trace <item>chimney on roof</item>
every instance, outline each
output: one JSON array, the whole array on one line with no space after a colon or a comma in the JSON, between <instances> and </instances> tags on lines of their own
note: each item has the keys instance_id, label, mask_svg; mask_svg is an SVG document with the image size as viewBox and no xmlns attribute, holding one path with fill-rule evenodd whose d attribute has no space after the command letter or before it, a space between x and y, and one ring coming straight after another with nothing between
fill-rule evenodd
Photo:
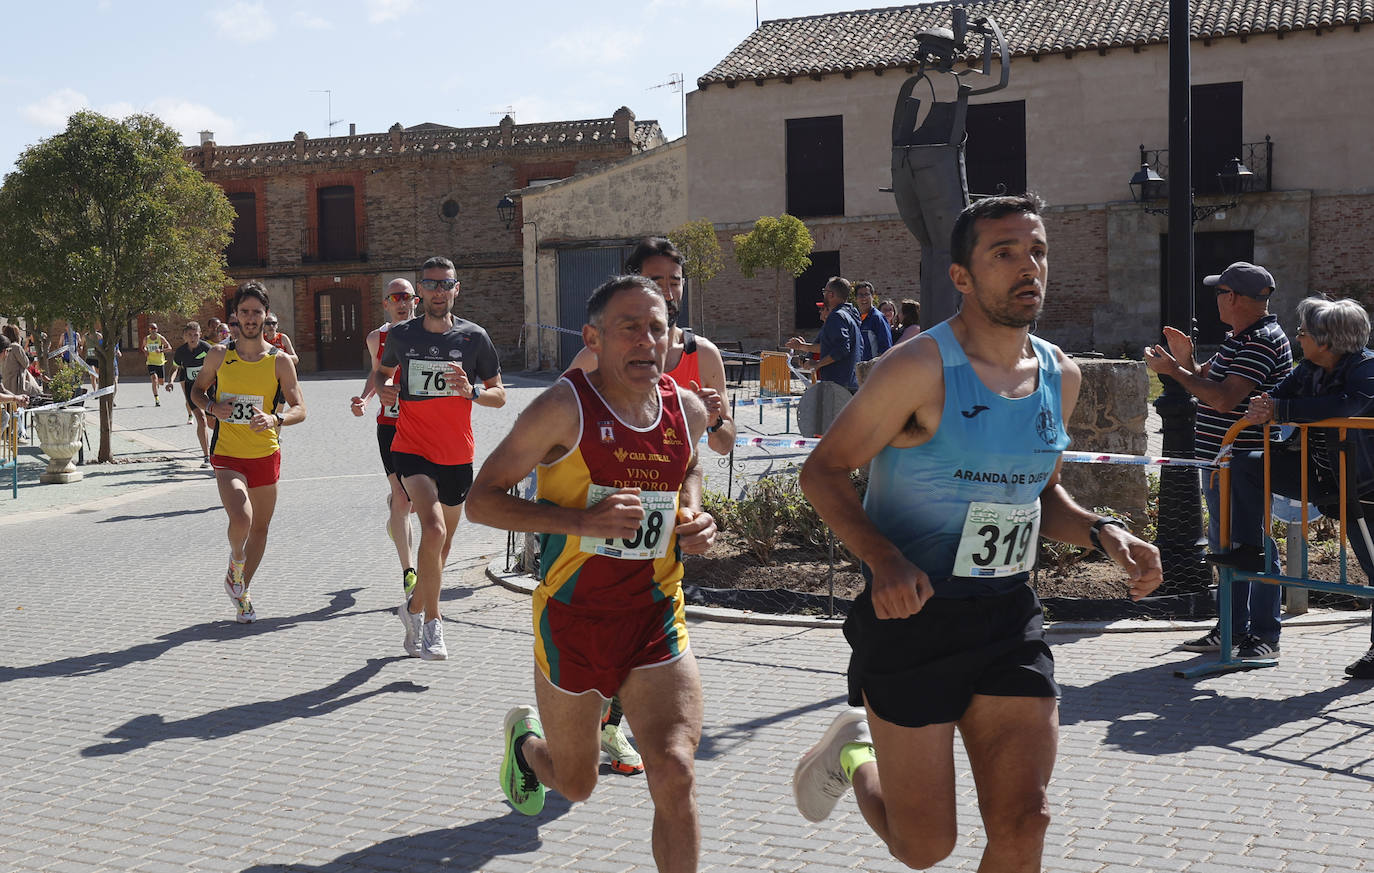
<instances>
[{"instance_id":1,"label":"chimney on roof","mask_svg":"<svg viewBox=\"0 0 1374 873\"><path fill-rule=\"evenodd\" d=\"M349 136L356 136L356 123L349 123Z\"/></svg>"},{"instance_id":2,"label":"chimney on roof","mask_svg":"<svg viewBox=\"0 0 1374 873\"><path fill-rule=\"evenodd\" d=\"M299 159L304 159L306 155L306 142L307 136L304 131L299 131L294 135L296 157Z\"/></svg>"},{"instance_id":3,"label":"chimney on roof","mask_svg":"<svg viewBox=\"0 0 1374 873\"><path fill-rule=\"evenodd\" d=\"M613 136L616 141L631 141L633 128L636 115L627 107L623 106L616 110L612 117L613 123Z\"/></svg>"},{"instance_id":4,"label":"chimney on roof","mask_svg":"<svg viewBox=\"0 0 1374 873\"><path fill-rule=\"evenodd\" d=\"M200 146L204 146L214 142L214 132L209 130L202 130L199 133Z\"/></svg>"},{"instance_id":5,"label":"chimney on roof","mask_svg":"<svg viewBox=\"0 0 1374 873\"><path fill-rule=\"evenodd\" d=\"M500 146L509 146L513 144L513 129L515 125L512 115L506 114L499 123L500 135Z\"/></svg>"},{"instance_id":6,"label":"chimney on roof","mask_svg":"<svg viewBox=\"0 0 1374 873\"><path fill-rule=\"evenodd\" d=\"M402 137L403 129L399 122L395 122L389 129L391 149L394 153L400 153L402 149Z\"/></svg>"}]
</instances>

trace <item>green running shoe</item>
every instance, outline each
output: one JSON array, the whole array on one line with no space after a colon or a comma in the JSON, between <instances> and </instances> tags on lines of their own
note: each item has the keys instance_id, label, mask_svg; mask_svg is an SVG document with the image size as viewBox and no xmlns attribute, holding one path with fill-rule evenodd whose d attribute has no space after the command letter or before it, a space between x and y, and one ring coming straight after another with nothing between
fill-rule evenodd
<instances>
[{"instance_id":1,"label":"green running shoe","mask_svg":"<svg viewBox=\"0 0 1374 873\"><path fill-rule=\"evenodd\" d=\"M403 573L403 586L404 592L407 598L411 596L417 583L418 577L415 569L406 569Z\"/></svg>"},{"instance_id":2,"label":"green running shoe","mask_svg":"<svg viewBox=\"0 0 1374 873\"><path fill-rule=\"evenodd\" d=\"M542 727L534 708L529 706L518 706L508 711L504 721L505 748L499 776L502 789L508 801L521 813L530 816L538 814L544 806L546 790L533 773L524 771L518 764L515 754L515 739L526 734L543 737Z\"/></svg>"}]
</instances>

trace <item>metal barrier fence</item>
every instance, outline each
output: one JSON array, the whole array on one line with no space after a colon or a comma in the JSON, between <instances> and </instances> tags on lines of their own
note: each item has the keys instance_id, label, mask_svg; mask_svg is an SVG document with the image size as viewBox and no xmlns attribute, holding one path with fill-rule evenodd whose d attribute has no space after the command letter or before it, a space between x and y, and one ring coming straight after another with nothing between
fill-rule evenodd
<instances>
[{"instance_id":1,"label":"metal barrier fence","mask_svg":"<svg viewBox=\"0 0 1374 873\"><path fill-rule=\"evenodd\" d=\"M1374 587L1347 582L1349 514L1352 505L1358 506L1359 494L1351 494L1348 482L1348 436L1350 430L1374 430L1374 418L1335 418L1307 423L1290 423L1299 432L1300 493L1297 497L1301 505L1300 523L1299 574L1295 575L1243 571L1227 566L1219 566L1218 607L1220 631L1220 656L1219 661L1174 673L1182 679L1215 673L1276 666L1276 658L1238 658L1232 651L1234 632L1231 615L1232 581L1244 581L1296 587L1301 589L1343 594L1363 599L1374 599ZM1309 431L1315 428L1336 430L1339 459L1338 482L1339 517L1338 528L1340 582L1308 579L1309 499ZM1220 496L1219 543L1231 543L1232 503L1232 460L1230 448L1241 431L1256 426L1242 419L1229 429L1224 439L1218 474ZM1269 426L1263 426L1263 530L1267 532L1272 521L1272 452ZM1274 558L1267 537L1264 547L1267 567ZM1362 514L1355 520L1367 542L1368 535ZM1294 556L1290 548L1288 562L1291 571Z\"/></svg>"}]
</instances>

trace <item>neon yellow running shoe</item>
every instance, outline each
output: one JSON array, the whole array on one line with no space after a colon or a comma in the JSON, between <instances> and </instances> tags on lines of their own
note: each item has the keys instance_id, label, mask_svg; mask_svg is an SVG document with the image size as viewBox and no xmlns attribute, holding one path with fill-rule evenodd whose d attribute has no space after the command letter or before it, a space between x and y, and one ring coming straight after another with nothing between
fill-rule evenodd
<instances>
[{"instance_id":1,"label":"neon yellow running shoe","mask_svg":"<svg viewBox=\"0 0 1374 873\"><path fill-rule=\"evenodd\" d=\"M508 801L521 813L530 816L538 814L544 806L546 791L533 772L520 767L515 755L515 739L528 734L543 738L542 726L534 708L529 706L517 706L508 712L504 720L505 748L499 775L501 787Z\"/></svg>"},{"instance_id":2,"label":"neon yellow running shoe","mask_svg":"<svg viewBox=\"0 0 1374 873\"><path fill-rule=\"evenodd\" d=\"M417 572L413 569L406 569L403 573L403 587L405 595L408 599L411 596L416 586L418 579Z\"/></svg>"}]
</instances>

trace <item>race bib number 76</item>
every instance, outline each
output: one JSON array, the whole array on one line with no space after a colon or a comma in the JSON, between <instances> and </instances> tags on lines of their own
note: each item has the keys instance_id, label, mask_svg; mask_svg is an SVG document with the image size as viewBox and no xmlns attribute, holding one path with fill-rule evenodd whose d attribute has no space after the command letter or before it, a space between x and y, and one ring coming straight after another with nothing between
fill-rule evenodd
<instances>
[{"instance_id":1,"label":"race bib number 76","mask_svg":"<svg viewBox=\"0 0 1374 873\"><path fill-rule=\"evenodd\" d=\"M641 490L639 495L645 514L636 533L631 538L612 538L582 537L579 548L583 552L616 558L641 560L665 557L676 522L679 493L675 491L655 491ZM588 490L587 506L591 507L620 489L594 484Z\"/></svg>"},{"instance_id":2,"label":"race bib number 76","mask_svg":"<svg viewBox=\"0 0 1374 873\"><path fill-rule=\"evenodd\" d=\"M993 578L1009 576L1028 571L1034 564L1040 519L1040 504L1038 500L1025 504L1007 504L976 502L969 504L952 572L954 576Z\"/></svg>"}]
</instances>

